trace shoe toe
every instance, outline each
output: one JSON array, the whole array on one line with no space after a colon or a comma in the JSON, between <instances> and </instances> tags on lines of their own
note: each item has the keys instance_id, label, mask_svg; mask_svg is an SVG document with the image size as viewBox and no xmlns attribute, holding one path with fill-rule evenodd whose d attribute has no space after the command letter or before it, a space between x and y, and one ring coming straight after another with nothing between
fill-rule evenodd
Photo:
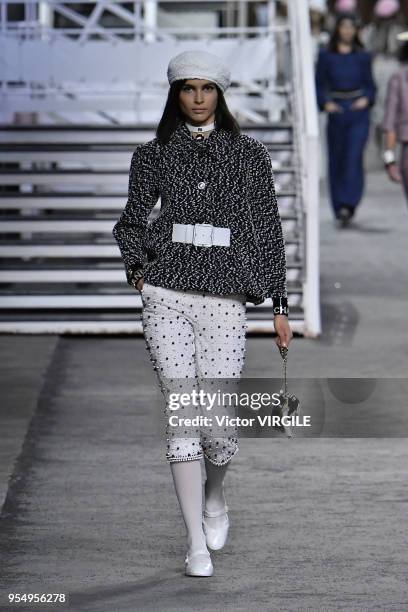
<instances>
[{"instance_id":1,"label":"shoe toe","mask_svg":"<svg viewBox=\"0 0 408 612\"><path fill-rule=\"evenodd\" d=\"M191 576L211 576L213 573L213 566L209 552L203 552L199 551L191 554L186 553L185 564L185 571L186 575Z\"/></svg>"},{"instance_id":2,"label":"shoe toe","mask_svg":"<svg viewBox=\"0 0 408 612\"><path fill-rule=\"evenodd\" d=\"M216 528L208 525L204 517L203 520L203 529L206 536L206 540L207 546L213 550L219 550L223 548L226 542L228 536L229 526L229 520L228 515L229 514L225 513L225 521L223 525Z\"/></svg>"}]
</instances>

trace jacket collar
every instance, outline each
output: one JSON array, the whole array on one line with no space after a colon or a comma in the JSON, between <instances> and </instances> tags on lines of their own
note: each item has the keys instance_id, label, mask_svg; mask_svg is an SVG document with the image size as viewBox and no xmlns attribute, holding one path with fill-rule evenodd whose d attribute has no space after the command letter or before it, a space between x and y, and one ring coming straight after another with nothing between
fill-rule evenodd
<instances>
[{"instance_id":1,"label":"jacket collar","mask_svg":"<svg viewBox=\"0 0 408 612\"><path fill-rule=\"evenodd\" d=\"M184 121L181 121L178 125L172 135L170 142L182 144L185 147L195 149L199 148L212 151L218 149L228 142L231 134L226 130L222 128L212 130L208 137L203 140L195 140L192 136Z\"/></svg>"}]
</instances>

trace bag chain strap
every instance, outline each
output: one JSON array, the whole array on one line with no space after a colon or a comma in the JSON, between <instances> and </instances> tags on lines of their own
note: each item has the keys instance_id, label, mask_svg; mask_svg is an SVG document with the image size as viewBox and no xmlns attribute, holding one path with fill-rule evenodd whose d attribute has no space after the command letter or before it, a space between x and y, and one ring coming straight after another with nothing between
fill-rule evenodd
<instances>
[{"instance_id":1,"label":"bag chain strap","mask_svg":"<svg viewBox=\"0 0 408 612\"><path fill-rule=\"evenodd\" d=\"M283 360L284 380L284 387L281 391L281 396L283 399L282 408L282 412L286 412L287 416L296 415L300 415L301 405L300 407L300 402L296 396L292 394L288 395L287 384L287 369L288 347L278 347ZM294 438L295 432L291 425L283 425L283 429L287 437Z\"/></svg>"},{"instance_id":2,"label":"bag chain strap","mask_svg":"<svg viewBox=\"0 0 408 612\"><path fill-rule=\"evenodd\" d=\"M287 402L287 362L288 348L286 347L279 347L279 350L283 360L284 381L284 387L283 394L285 398L285 405Z\"/></svg>"}]
</instances>

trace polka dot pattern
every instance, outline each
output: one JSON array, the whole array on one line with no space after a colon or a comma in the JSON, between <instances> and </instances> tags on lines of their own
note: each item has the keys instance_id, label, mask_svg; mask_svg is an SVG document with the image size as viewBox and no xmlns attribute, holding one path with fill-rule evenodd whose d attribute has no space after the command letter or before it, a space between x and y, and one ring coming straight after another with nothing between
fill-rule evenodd
<instances>
[{"instance_id":1,"label":"polka dot pattern","mask_svg":"<svg viewBox=\"0 0 408 612\"><path fill-rule=\"evenodd\" d=\"M191 394L192 390L216 393L220 391L233 392L242 374L245 356L247 322L245 295L238 293L222 295L207 292L181 291L158 286L145 282L142 291L142 322L146 346L158 380L159 386L165 398L164 413L166 421L166 458L168 462L198 459L205 455L215 465L224 465L238 452L238 440L236 427L216 424L215 415L234 416L234 409L220 404L207 411L206 406L196 405L179 406L177 410L171 410L171 393L187 393ZM201 415L212 417L212 423L196 426L182 427L169 425L169 415L190 418Z\"/></svg>"}]
</instances>

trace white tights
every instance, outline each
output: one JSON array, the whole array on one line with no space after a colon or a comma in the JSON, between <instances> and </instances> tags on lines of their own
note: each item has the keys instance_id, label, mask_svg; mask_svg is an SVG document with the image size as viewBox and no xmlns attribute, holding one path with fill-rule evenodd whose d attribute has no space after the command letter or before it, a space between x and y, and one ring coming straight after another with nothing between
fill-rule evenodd
<instances>
[{"instance_id":1,"label":"white tights","mask_svg":"<svg viewBox=\"0 0 408 612\"><path fill-rule=\"evenodd\" d=\"M205 535L202 526L202 514L203 510L202 491L201 462L198 458L197 460L181 461L170 463L174 484L186 528L188 549L190 553L197 550L207 550ZM229 463L219 466L212 463L205 458L205 462L207 478L205 484L205 505L208 510L217 510L223 507L225 503L223 485L226 472ZM224 519L222 517L206 518L208 524L216 528Z\"/></svg>"}]
</instances>

